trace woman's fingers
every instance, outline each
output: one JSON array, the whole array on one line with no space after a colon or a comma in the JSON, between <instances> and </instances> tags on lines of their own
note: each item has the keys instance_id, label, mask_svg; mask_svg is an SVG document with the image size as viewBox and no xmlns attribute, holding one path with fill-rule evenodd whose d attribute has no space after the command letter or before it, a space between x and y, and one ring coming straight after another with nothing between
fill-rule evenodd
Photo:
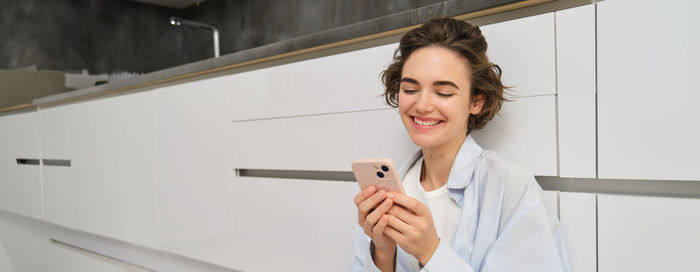
<instances>
[{"instance_id":1,"label":"woman's fingers","mask_svg":"<svg viewBox=\"0 0 700 272\"><path fill-rule=\"evenodd\" d=\"M399 205L403 207L407 210L419 216L423 216L429 213L427 207L414 198L400 194L394 193L388 193L387 197L393 200L395 204Z\"/></svg>"},{"instance_id":2,"label":"woman's fingers","mask_svg":"<svg viewBox=\"0 0 700 272\"><path fill-rule=\"evenodd\" d=\"M411 226L403 220L389 213L388 218L388 225L397 231L403 234L405 234L411 231ZM393 207L396 208L396 206Z\"/></svg>"},{"instance_id":3,"label":"woman's fingers","mask_svg":"<svg viewBox=\"0 0 700 272\"><path fill-rule=\"evenodd\" d=\"M358 224L362 227L367 231L371 232L371 228L367 229L365 223L367 217L375 208L382 201L386 198L386 191L382 190L375 193L367 198L358 205Z\"/></svg>"},{"instance_id":4,"label":"woman's fingers","mask_svg":"<svg viewBox=\"0 0 700 272\"><path fill-rule=\"evenodd\" d=\"M372 185L370 186L368 186L365 188L359 193L354 197L354 202L357 207L359 207L360 203L361 203L369 197L376 191L376 187Z\"/></svg>"},{"instance_id":5,"label":"woman's fingers","mask_svg":"<svg viewBox=\"0 0 700 272\"><path fill-rule=\"evenodd\" d=\"M366 231L371 232L377 223L384 214L392 207L393 201L389 199L385 199L382 203L377 206L366 218L362 226Z\"/></svg>"},{"instance_id":6,"label":"woman's fingers","mask_svg":"<svg viewBox=\"0 0 700 272\"><path fill-rule=\"evenodd\" d=\"M395 205L393 205L393 206L387 213L400 220L406 223L411 224L417 220L414 219L418 216L411 212L401 206Z\"/></svg>"}]
</instances>

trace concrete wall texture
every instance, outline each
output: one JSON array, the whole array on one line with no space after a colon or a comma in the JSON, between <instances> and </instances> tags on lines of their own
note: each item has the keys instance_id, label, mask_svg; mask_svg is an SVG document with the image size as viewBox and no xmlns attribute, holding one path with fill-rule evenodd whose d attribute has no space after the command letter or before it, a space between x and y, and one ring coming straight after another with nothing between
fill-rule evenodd
<instances>
[{"instance_id":1,"label":"concrete wall texture","mask_svg":"<svg viewBox=\"0 0 700 272\"><path fill-rule=\"evenodd\" d=\"M174 27L168 24L169 16L177 16L213 25L219 29L221 55L373 19L439 2L439 0L210 0L180 10L123 0L0 0L0 69L13 69L34 65L43 70L74 71L85 69L94 74L124 71L145 73L213 57L213 47L210 31L187 27Z\"/></svg>"}]
</instances>

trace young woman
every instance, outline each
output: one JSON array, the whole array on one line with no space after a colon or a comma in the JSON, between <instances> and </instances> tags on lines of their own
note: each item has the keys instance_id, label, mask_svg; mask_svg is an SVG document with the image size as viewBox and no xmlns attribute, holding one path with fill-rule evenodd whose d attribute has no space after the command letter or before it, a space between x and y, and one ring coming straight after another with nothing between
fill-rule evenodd
<instances>
[{"instance_id":1,"label":"young woman","mask_svg":"<svg viewBox=\"0 0 700 272\"><path fill-rule=\"evenodd\" d=\"M558 221L547 214L541 196L542 191L531 173L521 165L503 158L500 154L482 149L469 134L473 130L483 128L499 110L504 99L499 67L489 62L486 54L487 44L479 28L464 22L446 18L435 18L403 36L393 62L382 74L387 102L394 107L398 106L401 119L412 141L422 149L402 167L401 173L406 196L369 187L357 194L354 201L358 209L358 227L355 235L351 271L567 271L568 267Z\"/></svg>"}]
</instances>

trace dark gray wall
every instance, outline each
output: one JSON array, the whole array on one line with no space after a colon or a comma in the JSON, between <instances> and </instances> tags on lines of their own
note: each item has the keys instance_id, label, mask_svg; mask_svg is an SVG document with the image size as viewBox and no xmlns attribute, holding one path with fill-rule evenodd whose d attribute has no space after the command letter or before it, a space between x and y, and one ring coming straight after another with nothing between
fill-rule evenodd
<instances>
[{"instance_id":1,"label":"dark gray wall","mask_svg":"<svg viewBox=\"0 0 700 272\"><path fill-rule=\"evenodd\" d=\"M168 25L169 15L185 15L181 11L123 0L0 0L0 68L18 68L35 64L40 69L65 71L87 69L92 73L106 73L116 71L146 72L186 63L204 58L206 54L194 48L188 47L187 38L196 37L196 29L179 29Z\"/></svg>"},{"instance_id":2,"label":"dark gray wall","mask_svg":"<svg viewBox=\"0 0 700 272\"><path fill-rule=\"evenodd\" d=\"M195 20L209 23L218 27L220 32L220 45L222 54L229 53L306 35L334 28L377 18L443 1L439 0L239 0L235 1L225 0L208 0L197 6L192 6L186 9L190 17Z\"/></svg>"},{"instance_id":3,"label":"dark gray wall","mask_svg":"<svg viewBox=\"0 0 700 272\"><path fill-rule=\"evenodd\" d=\"M182 10L173 9L124 0L0 0L0 69L12 69L32 65L45 70L73 71L85 68L94 74L120 71L149 72L212 57L212 44L210 32L193 28L169 26L168 18L173 15L207 23L219 27L221 55L368 20L442 1L435 0L209 0Z\"/></svg>"}]
</instances>

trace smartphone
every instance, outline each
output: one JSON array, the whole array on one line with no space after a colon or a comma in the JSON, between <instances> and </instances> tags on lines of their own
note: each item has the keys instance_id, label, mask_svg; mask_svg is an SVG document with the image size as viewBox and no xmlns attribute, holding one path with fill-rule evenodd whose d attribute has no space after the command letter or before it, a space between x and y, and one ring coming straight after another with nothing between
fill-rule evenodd
<instances>
[{"instance_id":1,"label":"smartphone","mask_svg":"<svg viewBox=\"0 0 700 272\"><path fill-rule=\"evenodd\" d=\"M361 190L371 185L374 185L378 191L383 189L389 192L395 192L405 194L398 172L390 159L384 158L376 158L372 159L364 158L353 161L352 165L352 169L355 177Z\"/></svg>"}]
</instances>

